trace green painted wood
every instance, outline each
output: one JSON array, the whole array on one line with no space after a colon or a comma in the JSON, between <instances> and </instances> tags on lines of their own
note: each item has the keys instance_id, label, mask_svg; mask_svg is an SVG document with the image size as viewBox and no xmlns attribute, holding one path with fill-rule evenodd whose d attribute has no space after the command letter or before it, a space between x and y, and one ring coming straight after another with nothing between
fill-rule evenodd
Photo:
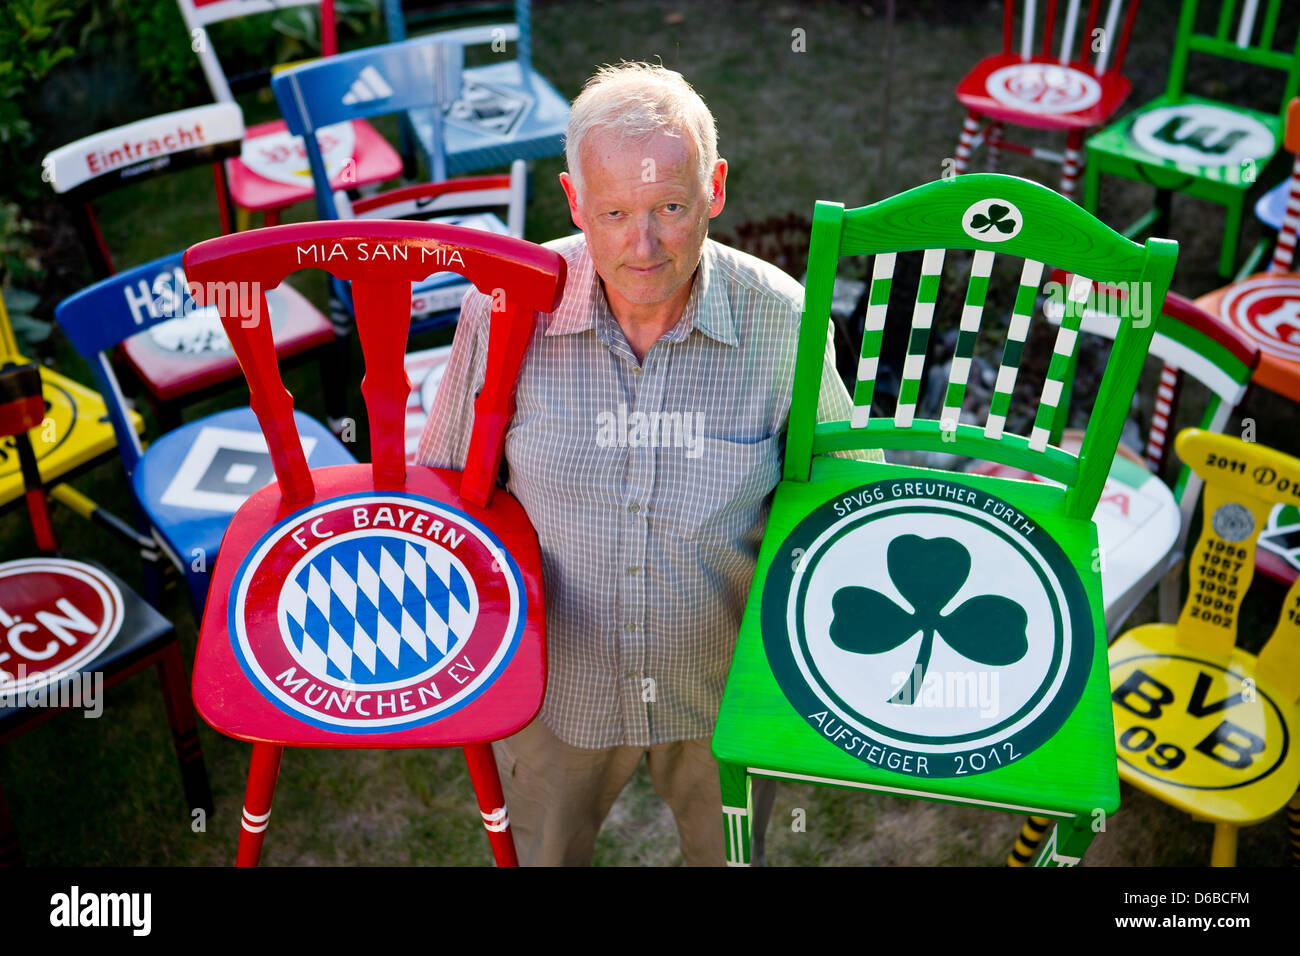
<instances>
[{"instance_id":1,"label":"green painted wood","mask_svg":"<svg viewBox=\"0 0 1300 956\"><path fill-rule=\"evenodd\" d=\"M1164 301L1178 246L1162 239L1133 244L1045 186L1011 177L979 173L930 184L858 210L818 202L814 220L783 480L776 490L713 741L721 769L729 863L749 861L750 776L759 775L1056 817L1066 823L1058 863L1080 854L1081 826L1119 806L1095 525L1091 520L1155 325L1129 322L1120 327L1079 457L1047 443L1043 426L1027 436L1006 433L1005 423L1044 268L1049 264L1103 283L1149 282L1150 301ZM906 391L894 416L869 416L872 383L857 382L852 421L816 423L817 395L834 275L841 256L876 255L859 375L875 375L897 252L924 253L923 276L914 305L904 384L919 382L947 249L974 251L952 371L940 419L916 417L916 391ZM1025 258L989 421L973 425L955 420L980 331L995 252ZM1054 478L1059 485L832 457L826 453L857 448L919 449L991 460ZM943 701L976 673L958 670L968 665L992 686L1004 675L1014 689L983 717ZM1081 282L1066 311L1056 356L1069 359L1090 284ZM1048 378L1047 419L1059 398L1063 373L1060 362Z\"/></svg>"}]
</instances>

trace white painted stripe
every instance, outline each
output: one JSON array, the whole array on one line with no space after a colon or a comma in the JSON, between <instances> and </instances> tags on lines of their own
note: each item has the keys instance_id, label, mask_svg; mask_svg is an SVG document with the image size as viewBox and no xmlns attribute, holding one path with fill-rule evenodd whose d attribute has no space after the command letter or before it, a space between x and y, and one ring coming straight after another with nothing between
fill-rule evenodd
<instances>
[{"instance_id":1,"label":"white painted stripe","mask_svg":"<svg viewBox=\"0 0 1300 956\"><path fill-rule=\"evenodd\" d=\"M1064 158L1062 152L1036 147L1031 150L1032 157L1038 159L1059 164L1062 163Z\"/></svg>"},{"instance_id":2,"label":"white painted stripe","mask_svg":"<svg viewBox=\"0 0 1300 956\"><path fill-rule=\"evenodd\" d=\"M1249 45L1253 33L1258 4L1258 0L1246 0L1243 8L1235 41L1236 46L1243 49Z\"/></svg>"},{"instance_id":3,"label":"white painted stripe","mask_svg":"<svg viewBox=\"0 0 1300 956\"><path fill-rule=\"evenodd\" d=\"M1169 365L1181 369L1195 378L1226 401L1236 402L1244 390L1244 386L1236 382L1218 366L1210 362L1203 356L1180 343L1163 336L1155 336L1150 352Z\"/></svg>"},{"instance_id":4,"label":"white painted stripe","mask_svg":"<svg viewBox=\"0 0 1300 956\"><path fill-rule=\"evenodd\" d=\"M885 324L888 308L888 302L868 306L866 317L866 331L879 331L883 329Z\"/></svg>"},{"instance_id":5,"label":"white painted stripe","mask_svg":"<svg viewBox=\"0 0 1300 956\"><path fill-rule=\"evenodd\" d=\"M745 862L738 862L730 860L726 861L726 867L742 867L746 868L750 867L750 864Z\"/></svg>"},{"instance_id":6,"label":"white painted stripe","mask_svg":"<svg viewBox=\"0 0 1300 956\"><path fill-rule=\"evenodd\" d=\"M1005 416L1001 415L990 414L985 427L985 436L991 439L1001 439L1005 424Z\"/></svg>"},{"instance_id":7,"label":"white painted stripe","mask_svg":"<svg viewBox=\"0 0 1300 956\"><path fill-rule=\"evenodd\" d=\"M263 822L268 820L271 814L270 810L263 814L254 814L245 808L243 811L243 815L246 819L255 823Z\"/></svg>"},{"instance_id":8,"label":"white painted stripe","mask_svg":"<svg viewBox=\"0 0 1300 956\"><path fill-rule=\"evenodd\" d=\"M926 249L923 256L922 271L922 275L936 275L941 272L946 252L945 249Z\"/></svg>"},{"instance_id":9,"label":"white painted stripe","mask_svg":"<svg viewBox=\"0 0 1300 956\"><path fill-rule=\"evenodd\" d=\"M995 394L1010 394L1014 386L1018 370L1016 366L1008 365L1005 364L1000 367L995 385Z\"/></svg>"},{"instance_id":10,"label":"white painted stripe","mask_svg":"<svg viewBox=\"0 0 1300 956\"><path fill-rule=\"evenodd\" d=\"M1068 297L1071 301L1078 303L1086 302L1092 290L1092 281L1086 277L1077 274L1071 275L1071 282Z\"/></svg>"},{"instance_id":11,"label":"white painted stripe","mask_svg":"<svg viewBox=\"0 0 1300 956\"><path fill-rule=\"evenodd\" d=\"M1157 395L1167 403L1172 401L1174 397L1174 389L1168 385L1163 383L1163 378L1162 383L1158 388Z\"/></svg>"},{"instance_id":12,"label":"white painted stripe","mask_svg":"<svg viewBox=\"0 0 1300 956\"><path fill-rule=\"evenodd\" d=\"M1036 18L1036 0L1027 0L1024 10L1024 18L1022 27L1021 54L1022 60L1029 60L1032 55L1033 33L1034 22Z\"/></svg>"},{"instance_id":13,"label":"white painted stripe","mask_svg":"<svg viewBox=\"0 0 1300 956\"><path fill-rule=\"evenodd\" d=\"M979 277L987 277L991 275L992 267L995 255L993 251L981 249L975 251L974 257L972 265L971 275Z\"/></svg>"},{"instance_id":14,"label":"white painted stripe","mask_svg":"<svg viewBox=\"0 0 1300 956\"><path fill-rule=\"evenodd\" d=\"M803 781L872 791L919 797L938 802L982 806L1068 820L1073 819L1075 815L1069 812L1032 806L985 800L950 794L938 794L934 792L874 784L753 767L748 767L747 772L751 775Z\"/></svg>"},{"instance_id":15,"label":"white painted stripe","mask_svg":"<svg viewBox=\"0 0 1300 956\"><path fill-rule=\"evenodd\" d=\"M1054 409L1058 408L1063 388L1063 382L1056 380L1049 380L1044 383L1041 399L1041 403Z\"/></svg>"},{"instance_id":16,"label":"white painted stripe","mask_svg":"<svg viewBox=\"0 0 1300 956\"><path fill-rule=\"evenodd\" d=\"M912 325L913 329L928 329L932 325L935 303L931 302L922 302L918 301L915 305L913 314Z\"/></svg>"},{"instance_id":17,"label":"white painted stripe","mask_svg":"<svg viewBox=\"0 0 1300 956\"><path fill-rule=\"evenodd\" d=\"M859 360L857 375L859 381L874 380L877 371L878 361L878 357L864 357Z\"/></svg>"},{"instance_id":18,"label":"white painted stripe","mask_svg":"<svg viewBox=\"0 0 1300 956\"><path fill-rule=\"evenodd\" d=\"M896 253L878 253L875 257L873 267L873 281L878 280L891 278L895 267Z\"/></svg>"},{"instance_id":19,"label":"white painted stripe","mask_svg":"<svg viewBox=\"0 0 1300 956\"><path fill-rule=\"evenodd\" d=\"M908 354L905 358L903 374L904 380L913 381L919 381L923 369L925 358L925 354Z\"/></svg>"},{"instance_id":20,"label":"white painted stripe","mask_svg":"<svg viewBox=\"0 0 1300 956\"><path fill-rule=\"evenodd\" d=\"M1059 60L1062 65L1068 64L1070 61L1079 12L1079 0L1070 0L1070 2L1066 16L1065 28L1061 44Z\"/></svg>"},{"instance_id":21,"label":"white painted stripe","mask_svg":"<svg viewBox=\"0 0 1300 956\"><path fill-rule=\"evenodd\" d=\"M1061 325L1058 329L1058 334L1054 346L1054 353L1067 357L1072 354L1075 347L1078 334L1076 330Z\"/></svg>"},{"instance_id":22,"label":"white painted stripe","mask_svg":"<svg viewBox=\"0 0 1300 956\"><path fill-rule=\"evenodd\" d=\"M960 409L952 407L945 407L940 416L941 430L950 433L955 433L959 418Z\"/></svg>"},{"instance_id":23,"label":"white painted stripe","mask_svg":"<svg viewBox=\"0 0 1300 956\"><path fill-rule=\"evenodd\" d=\"M858 429L865 427L868 422L870 410L867 406L854 406L851 417L851 428Z\"/></svg>"},{"instance_id":24,"label":"white painted stripe","mask_svg":"<svg viewBox=\"0 0 1300 956\"><path fill-rule=\"evenodd\" d=\"M968 304L964 305L960 323L960 329L964 332L970 332L977 331L979 327L983 309L981 305Z\"/></svg>"},{"instance_id":25,"label":"white painted stripe","mask_svg":"<svg viewBox=\"0 0 1300 956\"><path fill-rule=\"evenodd\" d=\"M1035 426L1032 431L1028 444L1030 449L1036 451L1041 452L1047 447L1049 436L1047 429L1041 427Z\"/></svg>"},{"instance_id":26,"label":"white painted stripe","mask_svg":"<svg viewBox=\"0 0 1300 956\"><path fill-rule=\"evenodd\" d=\"M958 384L963 385L968 381L970 372L971 360L969 357L954 357L951 362L950 379L950 384Z\"/></svg>"},{"instance_id":27,"label":"white painted stripe","mask_svg":"<svg viewBox=\"0 0 1300 956\"><path fill-rule=\"evenodd\" d=\"M1023 343L1026 337L1030 320L1029 315L1014 313L1009 324L1008 335L1010 340Z\"/></svg>"},{"instance_id":28,"label":"white painted stripe","mask_svg":"<svg viewBox=\"0 0 1300 956\"><path fill-rule=\"evenodd\" d=\"M1029 285L1037 289L1042 277L1044 266L1042 262L1030 259L1026 259L1023 264L1020 282L1021 286Z\"/></svg>"},{"instance_id":29,"label":"white painted stripe","mask_svg":"<svg viewBox=\"0 0 1300 956\"><path fill-rule=\"evenodd\" d=\"M1116 31L1119 13L1119 9L1122 4L1123 0L1111 0L1105 21L1102 48L1099 53L1095 68L1096 72L1099 76L1105 73L1108 65L1110 52L1117 39Z\"/></svg>"},{"instance_id":30,"label":"white painted stripe","mask_svg":"<svg viewBox=\"0 0 1300 956\"><path fill-rule=\"evenodd\" d=\"M900 404L896 410L895 419L895 425L900 428L905 428L910 427L913 421L915 413L915 404Z\"/></svg>"}]
</instances>

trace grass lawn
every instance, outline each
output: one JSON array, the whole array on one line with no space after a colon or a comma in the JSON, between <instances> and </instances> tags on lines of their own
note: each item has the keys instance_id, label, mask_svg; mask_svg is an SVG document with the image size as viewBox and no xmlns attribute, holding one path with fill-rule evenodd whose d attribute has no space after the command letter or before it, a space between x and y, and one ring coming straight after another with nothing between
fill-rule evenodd
<instances>
[{"instance_id":1,"label":"grass lawn","mask_svg":"<svg viewBox=\"0 0 1300 956\"><path fill-rule=\"evenodd\" d=\"M713 229L732 234L740 223L794 212L808 217L817 198L858 206L939 177L955 146L963 115L952 89L966 70L1001 43L1000 3L923 0L902 3L896 30L889 129L882 128L884 4L724 2L539 2L533 8L535 66L573 98L596 64L622 59L656 59L687 76L717 115L720 153L730 161L728 205ZM249 747L199 725L217 810L201 827L184 805L157 682L144 674L108 693L102 720L64 714L0 750L0 775L29 865L227 865L234 859ZM285 755L263 860L268 865L371 864L489 865L491 857L459 751L290 751ZM823 788L781 785L767 845L770 865L1000 864L1022 822L1018 817ZM107 198L98 205L108 245L121 265L141 263L217 233L208 169L166 177ZM1125 786L1120 810L1089 851L1092 864L1182 866L1208 863L1212 830ZM600 865L676 864L681 861L673 819L642 771L615 806L597 844ZM1174 289L1191 297L1214 289L1223 211L1204 203L1177 199L1171 233L1182 245ZM1174 0L1145 0L1125 70L1134 83L1131 106L1163 91L1179 4ZM527 237L540 242L571 231L555 158L535 164ZM105 532L60 511L55 522L68 551L98 557L136 585L141 578L133 552ZM1258 441L1300 454L1295 407L1257 389L1237 415L1255 420ZM1193 85L1210 95L1268 106L1272 95L1248 74L1225 73L1193 59ZM1281 816L1241 835L1241 865L1282 863L1287 832ZM75 483L119 514L131 513L121 465L114 459ZM1135 219L1150 190L1108 179L1103 185L1101 216L1116 227ZM171 574L165 604L191 663L197 630L178 575ZM285 376L302 409L323 418L322 386L315 367L298 366ZM6 559L31 553L24 514L11 510L0 518L0 539ZM1260 637L1270 629L1280 592L1263 586L1244 616ZM1060 169L1011 154L999 170L1055 183ZM89 372L64 342L53 354L58 368L89 384ZM187 410L187 418L246 400L243 387ZM273 102L245 100L249 124L275 115ZM1159 368L1150 363L1142 384L1144 416L1148 416ZM364 421L356 373L362 365L356 342L350 413ZM311 273L300 287L324 306L324 279ZM1179 425L1199 417L1203 396L1189 394ZM1155 620L1155 601L1149 597L1130 623ZM795 30L803 30L807 52L791 50ZM1260 235L1249 216L1243 250ZM294 208L289 220L313 218L307 204ZM445 332L417 343L428 347L451 339ZM1297 19L1290 9L1280 30Z\"/></svg>"}]
</instances>

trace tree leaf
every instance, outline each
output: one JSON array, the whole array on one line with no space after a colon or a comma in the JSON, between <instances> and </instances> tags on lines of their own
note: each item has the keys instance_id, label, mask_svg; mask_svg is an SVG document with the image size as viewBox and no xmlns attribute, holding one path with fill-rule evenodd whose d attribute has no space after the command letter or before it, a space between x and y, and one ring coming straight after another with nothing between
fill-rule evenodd
<instances>
[{"instance_id":1,"label":"tree leaf","mask_svg":"<svg viewBox=\"0 0 1300 956\"><path fill-rule=\"evenodd\" d=\"M1008 598L998 595L983 595L967 600L950 614L944 617L939 629L942 637L952 648L971 660L991 666L1004 666L1020 660L1028 650L1027 630L1027 615L1023 607Z\"/></svg>"},{"instance_id":2,"label":"tree leaf","mask_svg":"<svg viewBox=\"0 0 1300 956\"><path fill-rule=\"evenodd\" d=\"M833 619L829 631L832 642L839 648L853 653L876 654L891 650L905 642L919 630L914 618L886 596L875 590L863 587L845 587L838 590L832 599Z\"/></svg>"},{"instance_id":3,"label":"tree leaf","mask_svg":"<svg viewBox=\"0 0 1300 956\"><path fill-rule=\"evenodd\" d=\"M946 537L928 539L908 533L897 537L888 545L887 564L891 579L897 589L916 611L918 627L937 625L938 615L964 584L970 572L971 558L966 548L954 539Z\"/></svg>"}]
</instances>

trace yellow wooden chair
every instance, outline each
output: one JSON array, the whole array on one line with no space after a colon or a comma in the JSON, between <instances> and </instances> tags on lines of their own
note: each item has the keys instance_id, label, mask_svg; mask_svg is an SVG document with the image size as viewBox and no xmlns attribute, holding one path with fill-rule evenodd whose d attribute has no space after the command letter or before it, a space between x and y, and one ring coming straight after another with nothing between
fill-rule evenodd
<instances>
[{"instance_id":1,"label":"yellow wooden chair","mask_svg":"<svg viewBox=\"0 0 1300 956\"><path fill-rule=\"evenodd\" d=\"M30 436L42 482L50 488L50 497L84 517L101 521L134 541L136 537L131 527L97 506L95 502L66 484L53 484L68 478L115 452L116 440L103 400L98 393L47 367L39 366L47 415L41 426L31 431ZM13 440L9 437L0 446L0 509L24 494L24 483ZM4 302L0 297L0 366L27 364L30 360L21 354ZM132 413L132 424L138 432L144 424L138 414Z\"/></svg>"},{"instance_id":2,"label":"yellow wooden chair","mask_svg":"<svg viewBox=\"0 0 1300 956\"><path fill-rule=\"evenodd\" d=\"M1267 820L1290 802L1290 862L1300 863L1300 750L1294 739L1300 727L1300 581L1288 590L1275 630L1257 655L1236 646L1239 610L1254 575L1256 540L1275 504L1300 502L1300 459L1229 436L1189 428L1178 435L1175 451L1204 481L1203 528L1194 550L1188 555L1189 591L1177 624L1147 624L1125 632L1108 652L1120 778L1194 817L1216 824L1211 865L1228 866L1235 864L1238 828Z\"/></svg>"}]
</instances>

